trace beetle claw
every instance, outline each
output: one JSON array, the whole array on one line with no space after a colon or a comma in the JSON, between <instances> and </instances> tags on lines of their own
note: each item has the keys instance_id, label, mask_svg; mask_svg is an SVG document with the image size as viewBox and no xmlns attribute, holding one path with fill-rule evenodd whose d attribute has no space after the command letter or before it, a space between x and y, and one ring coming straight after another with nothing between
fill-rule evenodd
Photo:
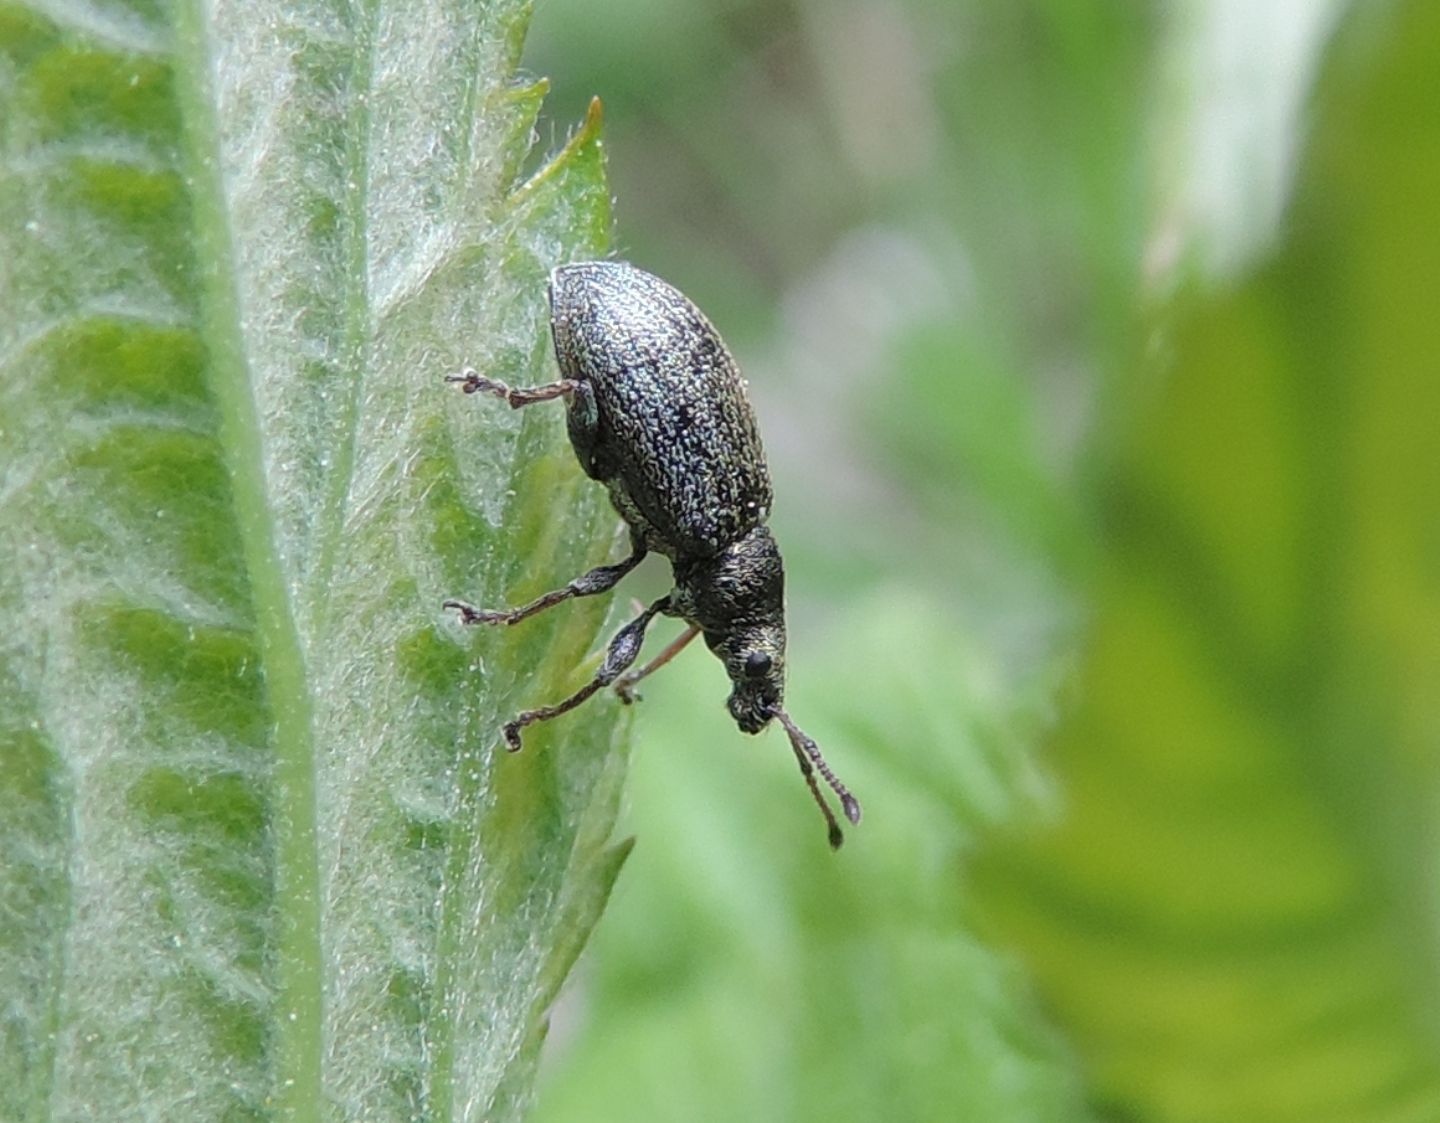
<instances>
[{"instance_id":1,"label":"beetle claw","mask_svg":"<svg viewBox=\"0 0 1440 1123\"><path fill-rule=\"evenodd\" d=\"M460 613L460 622L467 625L483 623L492 624L508 622L512 614L508 612L480 609L463 601L455 600L446 600L441 607L445 609L454 609Z\"/></svg>"}]
</instances>

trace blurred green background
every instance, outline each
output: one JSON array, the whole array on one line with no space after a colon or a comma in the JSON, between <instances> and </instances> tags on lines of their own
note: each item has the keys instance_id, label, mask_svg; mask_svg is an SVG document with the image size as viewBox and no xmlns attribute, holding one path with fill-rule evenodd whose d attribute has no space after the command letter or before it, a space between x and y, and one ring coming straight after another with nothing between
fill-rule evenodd
<instances>
[{"instance_id":1,"label":"blurred green background","mask_svg":"<svg viewBox=\"0 0 1440 1123\"><path fill-rule=\"evenodd\" d=\"M639 711L625 828L639 840L589 952L553 1019L538 1120L1440 1120L1440 900L1436 883L1440 652L1440 8L1432 3L1172 3L706 0L539 0L525 63L554 82L545 128L557 137L601 94L621 255L668 278L708 311L742 361L760 411L778 494L773 524L786 552L791 620L789 708L864 802L867 819L833 857L779 732L748 741L726 719L720 666L693 653L650 682Z\"/></svg>"}]
</instances>

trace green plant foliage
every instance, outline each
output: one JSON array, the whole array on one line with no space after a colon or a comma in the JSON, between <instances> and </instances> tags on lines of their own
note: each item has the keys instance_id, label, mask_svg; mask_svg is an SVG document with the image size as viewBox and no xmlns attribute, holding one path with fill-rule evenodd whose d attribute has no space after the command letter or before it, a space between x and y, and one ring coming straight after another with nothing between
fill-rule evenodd
<instances>
[{"instance_id":1,"label":"green plant foliage","mask_svg":"<svg viewBox=\"0 0 1440 1123\"><path fill-rule=\"evenodd\" d=\"M582 992L602 1030L558 1049L567 1059L542 1090L536 1120L836 1121L977 1119L1000 1123L1086 1119L1083 1089L1065 1045L1039 1015L1016 966L973 936L961 863L980 829L1007 818L1040 784L1023 748L1027 735L999 681L992 656L965 643L955 623L911 593L895 589L860 604L838 622L828 657L818 651L796 671L788 704L864 802L865 818L833 855L780 729L743 739L724 718L725 674L708 660L683 658L647 689L632 777L633 802L644 823L626 878L595 939L593 969ZM863 693L852 688L846 670L863 663L868 673ZM916 677L915 665L929 666L933 679Z\"/></svg>"},{"instance_id":2,"label":"green plant foliage","mask_svg":"<svg viewBox=\"0 0 1440 1123\"><path fill-rule=\"evenodd\" d=\"M544 86L512 80L529 6L516 0L359 4L34 3L0 3L0 661L0 1119L509 1119L525 1104L549 1004L594 923L627 848L609 843L625 762L609 707L532 735L521 757L496 756L494 728L525 699L557 695L582 675L605 605L585 602L504 635L470 634L439 610L445 596L509 603L564 580L604 557L616 520L569 454L556 410L520 415L457 395L440 377L468 362L522 384L548 376L543 282L554 262L603 253L611 223L595 113L559 156L527 180L520 177Z\"/></svg>"},{"instance_id":3,"label":"green plant foliage","mask_svg":"<svg viewBox=\"0 0 1440 1123\"><path fill-rule=\"evenodd\" d=\"M1434 295L1440 288L1440 152L1432 107L1440 103L1440 9L1414 3L1359 12L1323 78L1298 196L1279 252L1234 291L1184 298L1123 419L1104 484L1104 543L1092 639L1052 756L1064 787L1063 813L1052 829L997 850L983 868L984 901L1000 933L1024 947L1042 990L1092 1072L1093 1095L1122 1119L1171 1121L1417 1121L1440 1116L1437 1010L1435 851L1440 607L1435 530L1440 524L1440 381L1436 367Z\"/></svg>"}]
</instances>

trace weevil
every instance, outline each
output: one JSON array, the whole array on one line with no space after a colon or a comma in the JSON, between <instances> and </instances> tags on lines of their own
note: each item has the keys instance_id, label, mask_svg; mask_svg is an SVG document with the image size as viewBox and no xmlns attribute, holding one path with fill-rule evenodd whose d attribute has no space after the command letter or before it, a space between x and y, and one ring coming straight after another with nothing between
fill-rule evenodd
<instances>
[{"instance_id":1,"label":"weevil","mask_svg":"<svg viewBox=\"0 0 1440 1123\"><path fill-rule=\"evenodd\" d=\"M689 299L663 280L622 261L596 261L559 266L549 277L551 326L560 379L544 385L517 389L468 369L445 378L468 394L486 393L517 409L560 398L566 407L568 436L584 473L603 484L629 531L630 553L622 561L597 567L523 606L491 611L455 599L444 602L466 624L514 624L572 598L608 592L652 550L669 558L675 583L670 592L646 607L612 638L599 670L586 685L560 702L521 712L502 728L507 748L518 752L523 728L569 712L612 683L625 704L635 700L634 687L701 634L732 680L727 709L743 732L755 735L776 719L783 725L812 796L825 818L831 847L840 847L844 835L816 780L817 773L836 795L849 822L860 823L861 806L831 770L814 741L784 711L785 656L784 577L781 555L767 524L773 492L756 420L737 365L712 324ZM650 622L658 615L680 618L687 628L652 661L631 672Z\"/></svg>"}]
</instances>

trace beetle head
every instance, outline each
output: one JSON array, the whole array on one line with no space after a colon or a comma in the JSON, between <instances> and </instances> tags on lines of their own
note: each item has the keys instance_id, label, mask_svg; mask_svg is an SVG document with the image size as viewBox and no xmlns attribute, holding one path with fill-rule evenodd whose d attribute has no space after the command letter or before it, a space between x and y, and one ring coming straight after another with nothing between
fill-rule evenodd
<instances>
[{"instance_id":1,"label":"beetle head","mask_svg":"<svg viewBox=\"0 0 1440 1123\"><path fill-rule=\"evenodd\" d=\"M727 701L727 708L742 731L751 734L757 733L776 715L782 702L784 683L783 629L762 629L737 638L739 642L726 644L732 651L721 654L734 687Z\"/></svg>"},{"instance_id":2,"label":"beetle head","mask_svg":"<svg viewBox=\"0 0 1440 1123\"><path fill-rule=\"evenodd\" d=\"M757 734L777 713L783 701L785 659L784 590L783 567L778 549L767 528L760 526L715 555L677 566L677 594L681 613L701 628L708 647L721 659L734 687L726 705L742 731Z\"/></svg>"},{"instance_id":3,"label":"beetle head","mask_svg":"<svg viewBox=\"0 0 1440 1123\"><path fill-rule=\"evenodd\" d=\"M820 779L838 796L844 816L852 823L860 822L861 806L830 769L816 743L797 726L783 708L785 636L783 600L783 565L774 541L766 527L761 526L714 556L677 563L671 610L700 627L708 646L724 663L733 687L726 705L742 731L754 735L775 719L783 725L811 794L825 818L831 847L840 847L843 837L838 821L821 792Z\"/></svg>"}]
</instances>

